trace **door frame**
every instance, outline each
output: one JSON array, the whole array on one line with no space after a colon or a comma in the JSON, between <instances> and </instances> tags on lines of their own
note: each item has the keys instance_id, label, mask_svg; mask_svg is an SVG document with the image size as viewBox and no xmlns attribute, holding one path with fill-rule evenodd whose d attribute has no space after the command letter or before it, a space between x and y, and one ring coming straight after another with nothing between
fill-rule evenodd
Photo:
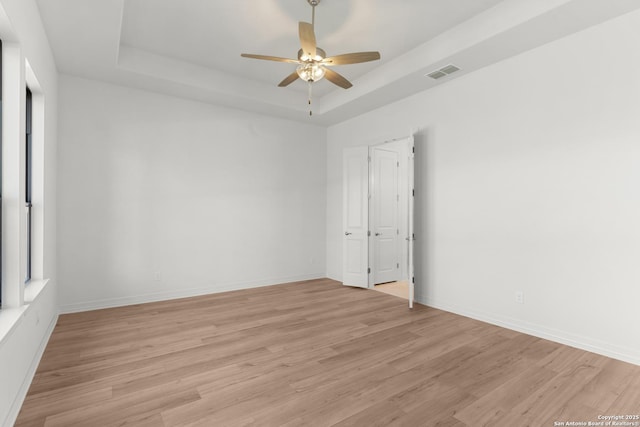
<instances>
[{"instance_id":1,"label":"door frame","mask_svg":"<svg viewBox=\"0 0 640 427\"><path fill-rule=\"evenodd\" d=\"M401 261L405 263L406 273L406 278L409 290L408 301L409 308L413 308L415 295L414 251L415 232L414 228L415 190L415 146L414 135L390 140L376 144L368 145L368 165L369 175L367 195L367 209L368 213L367 217L368 227L367 249L368 253L367 258L368 264L367 268L370 272L374 261L373 256L373 245L371 237L371 207L372 203L371 199L372 195L371 187L372 171L372 150L377 147L381 147L387 144L405 141L407 145L406 156L406 172L408 176L406 177L406 201L407 205L406 214L398 221L405 221L406 227L401 237L399 245L406 245L406 258ZM366 287L372 290L374 286L373 274L369 274ZM343 253L343 264L345 260Z\"/></svg>"}]
</instances>

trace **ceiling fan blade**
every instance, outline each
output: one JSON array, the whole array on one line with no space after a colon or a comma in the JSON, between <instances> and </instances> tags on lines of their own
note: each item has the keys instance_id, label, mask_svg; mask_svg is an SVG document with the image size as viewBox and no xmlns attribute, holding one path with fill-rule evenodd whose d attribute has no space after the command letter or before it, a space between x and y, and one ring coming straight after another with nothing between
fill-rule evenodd
<instances>
[{"instance_id":1,"label":"ceiling fan blade","mask_svg":"<svg viewBox=\"0 0 640 427\"><path fill-rule=\"evenodd\" d=\"M294 72L281 81L278 86L281 87L286 87L297 79L299 78L297 71L294 71Z\"/></svg>"},{"instance_id":2,"label":"ceiling fan blade","mask_svg":"<svg viewBox=\"0 0 640 427\"><path fill-rule=\"evenodd\" d=\"M300 61L292 59L272 56L262 55L246 54L245 53L241 54L242 57L256 59L274 61L278 62L295 63L299 65Z\"/></svg>"},{"instance_id":3,"label":"ceiling fan blade","mask_svg":"<svg viewBox=\"0 0 640 427\"><path fill-rule=\"evenodd\" d=\"M312 24L305 22L299 22L299 35L301 46L305 55L313 59L316 55L316 39L313 26Z\"/></svg>"},{"instance_id":4,"label":"ceiling fan blade","mask_svg":"<svg viewBox=\"0 0 640 427\"><path fill-rule=\"evenodd\" d=\"M341 65L361 63L366 62L378 60L380 59L380 53L376 51L370 52L361 52L345 54L335 56L327 58L322 61L323 65Z\"/></svg>"},{"instance_id":5,"label":"ceiling fan blade","mask_svg":"<svg viewBox=\"0 0 640 427\"><path fill-rule=\"evenodd\" d=\"M353 85L344 77L338 73L328 68L325 68L325 77L331 82L342 88L347 89Z\"/></svg>"}]
</instances>

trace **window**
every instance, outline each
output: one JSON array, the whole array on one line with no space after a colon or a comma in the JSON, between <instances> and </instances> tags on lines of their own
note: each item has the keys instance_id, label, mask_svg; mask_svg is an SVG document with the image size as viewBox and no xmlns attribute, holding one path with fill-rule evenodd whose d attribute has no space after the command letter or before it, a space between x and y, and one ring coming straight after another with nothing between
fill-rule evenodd
<instances>
[{"instance_id":1,"label":"window","mask_svg":"<svg viewBox=\"0 0 640 427\"><path fill-rule=\"evenodd\" d=\"M0 115L2 119L0 134L4 137L0 140L1 150L0 162L2 217L2 232L0 236L2 261L0 300L2 311L0 317L6 318L5 307L18 308L24 305L25 300L32 301L43 288L47 281L43 276L43 219L42 215L43 201L43 175L44 171L42 150L44 136L42 130L44 97L41 88L27 58L22 55L21 47L16 43L7 43L6 38L0 46L0 70L3 89L0 93ZM6 204L9 199L12 203Z\"/></svg>"},{"instance_id":2,"label":"window","mask_svg":"<svg viewBox=\"0 0 640 427\"><path fill-rule=\"evenodd\" d=\"M2 42L0 39L0 225L2 221ZM0 261L0 308L2 305L2 264ZM2 257L2 236L1 225L0 228L0 260Z\"/></svg>"},{"instance_id":3,"label":"window","mask_svg":"<svg viewBox=\"0 0 640 427\"><path fill-rule=\"evenodd\" d=\"M27 231L26 252L26 272L25 283L31 279L32 267L32 211L32 185L33 177L32 168L33 158L32 129L32 94L28 86L26 90L26 166L25 170L26 178L25 182L26 222Z\"/></svg>"}]
</instances>

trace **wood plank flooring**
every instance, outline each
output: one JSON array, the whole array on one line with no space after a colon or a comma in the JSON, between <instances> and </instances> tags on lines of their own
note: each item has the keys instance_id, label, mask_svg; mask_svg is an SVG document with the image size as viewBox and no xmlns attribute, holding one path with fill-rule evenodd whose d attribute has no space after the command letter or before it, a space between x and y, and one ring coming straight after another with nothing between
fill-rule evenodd
<instances>
[{"instance_id":1,"label":"wood plank flooring","mask_svg":"<svg viewBox=\"0 0 640 427\"><path fill-rule=\"evenodd\" d=\"M409 284L405 281L398 281L394 282L386 283L383 284L375 285L373 289L376 291L382 292L391 295L408 300L409 298Z\"/></svg>"},{"instance_id":2,"label":"wood plank flooring","mask_svg":"<svg viewBox=\"0 0 640 427\"><path fill-rule=\"evenodd\" d=\"M419 305L410 311L401 299L378 292L348 288L330 280L314 280L248 290L60 316L17 421L17 426L305 426L554 426L554 422L598 421L598 415L640 414L640 367Z\"/></svg>"}]
</instances>

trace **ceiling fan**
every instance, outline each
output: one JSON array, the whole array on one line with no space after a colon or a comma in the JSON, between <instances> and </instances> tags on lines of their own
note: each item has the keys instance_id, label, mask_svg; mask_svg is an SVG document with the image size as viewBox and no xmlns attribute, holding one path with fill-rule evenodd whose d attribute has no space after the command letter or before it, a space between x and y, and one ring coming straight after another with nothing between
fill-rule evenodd
<instances>
[{"instance_id":1,"label":"ceiling fan","mask_svg":"<svg viewBox=\"0 0 640 427\"><path fill-rule=\"evenodd\" d=\"M376 51L351 53L328 57L323 49L317 47L314 29L315 21L315 8L321 0L306 0L312 6L312 23L304 22L299 22L299 36L301 48L298 52L298 59L292 59L265 55L241 54L241 57L297 64L296 70L281 81L278 86L284 88L299 78L309 83L309 96L308 102L311 106L311 84L320 80L324 77L335 85L345 89L352 87L352 83L340 74L332 70L328 66L362 63L380 59L380 53Z\"/></svg>"}]
</instances>

